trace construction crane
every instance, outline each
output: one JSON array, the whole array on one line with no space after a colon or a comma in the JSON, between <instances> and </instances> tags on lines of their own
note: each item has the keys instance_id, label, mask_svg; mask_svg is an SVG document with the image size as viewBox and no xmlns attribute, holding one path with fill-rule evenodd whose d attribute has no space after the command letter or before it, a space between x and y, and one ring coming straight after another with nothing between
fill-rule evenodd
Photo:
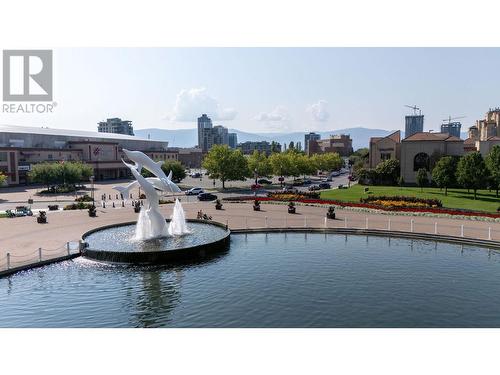
<instances>
[{"instance_id":1,"label":"construction crane","mask_svg":"<svg viewBox=\"0 0 500 375\"><path fill-rule=\"evenodd\" d=\"M443 121L447 121L449 125L452 121L452 120L456 120L466 118L466 116L453 117L453 119L450 115L447 119L441 120Z\"/></svg>"},{"instance_id":2,"label":"construction crane","mask_svg":"<svg viewBox=\"0 0 500 375\"><path fill-rule=\"evenodd\" d=\"M421 109L416 106L416 105L413 106L407 105L404 106L412 109L413 109L414 113L414 115L417 115L417 110L419 111L419 115L421 115Z\"/></svg>"}]
</instances>

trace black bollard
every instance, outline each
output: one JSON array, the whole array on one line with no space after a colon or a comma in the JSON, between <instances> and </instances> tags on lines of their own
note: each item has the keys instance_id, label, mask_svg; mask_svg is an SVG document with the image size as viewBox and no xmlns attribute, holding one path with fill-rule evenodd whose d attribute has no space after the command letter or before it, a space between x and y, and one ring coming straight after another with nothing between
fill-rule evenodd
<instances>
[{"instance_id":1,"label":"black bollard","mask_svg":"<svg viewBox=\"0 0 500 375\"><path fill-rule=\"evenodd\" d=\"M112 205L112 207L115 208L115 202L113 200Z\"/></svg>"},{"instance_id":2,"label":"black bollard","mask_svg":"<svg viewBox=\"0 0 500 375\"><path fill-rule=\"evenodd\" d=\"M103 203L103 208L106 208L106 204L104 200Z\"/></svg>"},{"instance_id":3,"label":"black bollard","mask_svg":"<svg viewBox=\"0 0 500 375\"><path fill-rule=\"evenodd\" d=\"M122 201L122 207L125 207L125 204L123 200Z\"/></svg>"}]
</instances>

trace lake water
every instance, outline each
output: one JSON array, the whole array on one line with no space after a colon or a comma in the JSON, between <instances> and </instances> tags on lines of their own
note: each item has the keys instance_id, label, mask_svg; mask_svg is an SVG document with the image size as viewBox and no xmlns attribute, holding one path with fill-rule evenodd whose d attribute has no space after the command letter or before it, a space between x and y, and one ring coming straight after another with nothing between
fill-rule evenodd
<instances>
[{"instance_id":1,"label":"lake water","mask_svg":"<svg viewBox=\"0 0 500 375\"><path fill-rule=\"evenodd\" d=\"M0 280L0 327L500 327L500 253L485 249L440 243L360 236L290 233L286 234L232 234L230 251L202 263L169 267L130 267L101 264L80 258L16 274Z\"/></svg>"}]
</instances>

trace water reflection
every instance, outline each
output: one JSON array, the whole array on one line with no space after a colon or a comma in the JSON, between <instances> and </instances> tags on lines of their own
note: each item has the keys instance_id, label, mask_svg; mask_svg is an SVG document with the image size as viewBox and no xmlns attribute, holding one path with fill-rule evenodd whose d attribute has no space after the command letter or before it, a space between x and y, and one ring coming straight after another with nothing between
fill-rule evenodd
<instances>
[{"instance_id":1,"label":"water reflection","mask_svg":"<svg viewBox=\"0 0 500 375\"><path fill-rule=\"evenodd\" d=\"M170 321L170 314L179 302L180 298L180 290L182 279L182 271L178 270L174 270L164 276L162 273L154 271L144 271L139 277L142 287L134 291L134 295L130 296L128 308L130 312L130 322L132 326L144 328L160 326ZM170 277L173 273L174 277Z\"/></svg>"}]
</instances>

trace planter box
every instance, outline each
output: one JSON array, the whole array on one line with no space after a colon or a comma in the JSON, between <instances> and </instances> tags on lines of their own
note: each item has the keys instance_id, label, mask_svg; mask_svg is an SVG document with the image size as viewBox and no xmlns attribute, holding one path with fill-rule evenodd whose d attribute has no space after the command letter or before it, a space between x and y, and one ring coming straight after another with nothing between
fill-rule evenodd
<instances>
[{"instance_id":1,"label":"planter box","mask_svg":"<svg viewBox=\"0 0 500 375\"><path fill-rule=\"evenodd\" d=\"M288 207L288 213L291 214L295 214L296 212L296 208L294 207Z\"/></svg>"}]
</instances>

